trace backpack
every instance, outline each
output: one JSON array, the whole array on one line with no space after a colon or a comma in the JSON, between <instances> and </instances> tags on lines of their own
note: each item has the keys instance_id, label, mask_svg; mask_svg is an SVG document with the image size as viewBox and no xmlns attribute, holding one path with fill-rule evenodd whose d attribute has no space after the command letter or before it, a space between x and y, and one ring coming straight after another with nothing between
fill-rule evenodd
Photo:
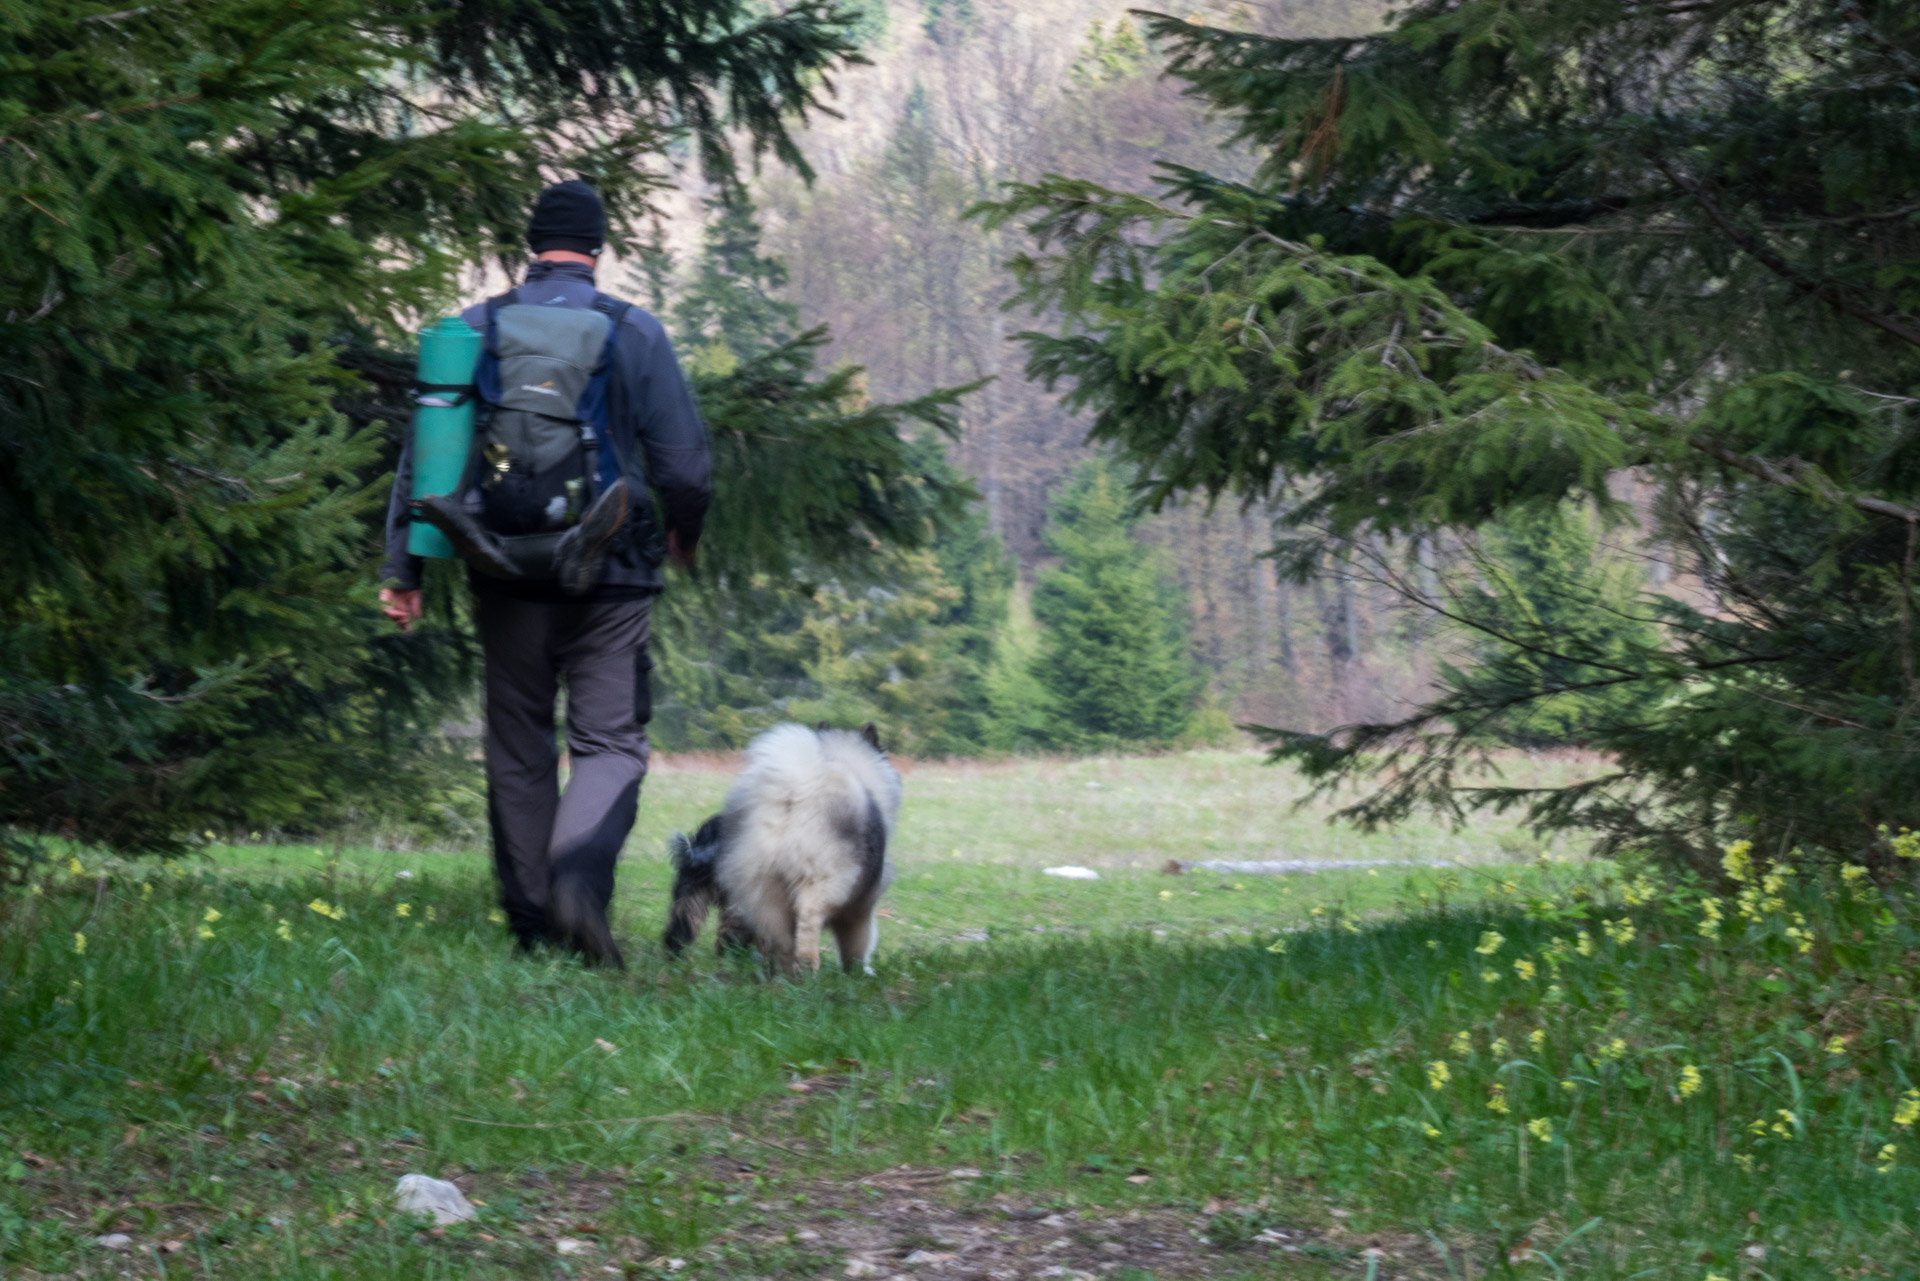
<instances>
[{"instance_id":1,"label":"backpack","mask_svg":"<svg viewBox=\"0 0 1920 1281\"><path fill-rule=\"evenodd\" d=\"M511 292L487 301L483 348L473 377L476 406L474 440L462 502L527 578L552 578L554 549L603 488L622 474L608 427L607 390L618 332L630 304L600 294L591 309L516 303Z\"/></svg>"}]
</instances>

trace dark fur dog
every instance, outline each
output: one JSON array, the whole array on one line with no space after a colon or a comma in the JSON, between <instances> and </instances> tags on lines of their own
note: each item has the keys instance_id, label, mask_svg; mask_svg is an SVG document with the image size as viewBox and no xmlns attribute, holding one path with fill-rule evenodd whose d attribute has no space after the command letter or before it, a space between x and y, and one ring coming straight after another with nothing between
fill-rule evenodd
<instances>
[{"instance_id":1,"label":"dark fur dog","mask_svg":"<svg viewBox=\"0 0 1920 1281\"><path fill-rule=\"evenodd\" d=\"M718 907L721 921L715 950L721 953L751 950L752 933L727 910L723 892L714 876L722 847L723 814L715 814L702 823L691 838L676 831L669 840L669 856L676 873L672 891L668 923L662 942L669 953L678 957L696 938L710 912Z\"/></svg>"}]
</instances>

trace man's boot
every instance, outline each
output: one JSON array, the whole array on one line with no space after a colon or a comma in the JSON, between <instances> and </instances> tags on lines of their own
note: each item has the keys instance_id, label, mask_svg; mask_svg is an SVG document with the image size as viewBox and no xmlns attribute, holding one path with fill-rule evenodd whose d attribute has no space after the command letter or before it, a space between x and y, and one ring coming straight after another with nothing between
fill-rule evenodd
<instances>
[{"instance_id":1,"label":"man's boot","mask_svg":"<svg viewBox=\"0 0 1920 1281\"><path fill-rule=\"evenodd\" d=\"M624 960L614 940L604 907L579 876L564 876L556 879L552 889L550 908L554 929L588 964L624 970Z\"/></svg>"},{"instance_id":2,"label":"man's boot","mask_svg":"<svg viewBox=\"0 0 1920 1281\"><path fill-rule=\"evenodd\" d=\"M561 537L554 554L555 572L563 592L572 596L583 596L598 584L607 547L624 523L631 507L631 496L624 479L616 479L604 489L586 511L577 525Z\"/></svg>"},{"instance_id":3,"label":"man's boot","mask_svg":"<svg viewBox=\"0 0 1920 1281\"><path fill-rule=\"evenodd\" d=\"M478 524L472 515L448 496L437 495L413 500L411 506L418 515L446 535L464 561L483 574L499 579L517 579L523 576L493 535Z\"/></svg>"}]
</instances>

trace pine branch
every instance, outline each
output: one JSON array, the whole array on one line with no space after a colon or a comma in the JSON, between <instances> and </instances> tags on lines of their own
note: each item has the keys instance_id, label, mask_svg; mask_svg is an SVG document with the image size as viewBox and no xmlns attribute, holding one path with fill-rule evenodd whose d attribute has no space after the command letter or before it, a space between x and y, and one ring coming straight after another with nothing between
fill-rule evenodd
<instances>
[{"instance_id":1,"label":"pine branch","mask_svg":"<svg viewBox=\"0 0 1920 1281\"><path fill-rule=\"evenodd\" d=\"M1707 196L1699 184L1679 174L1665 157L1654 162L1670 180L1696 202L1723 234L1763 265L1804 292L1827 303L1832 308L1916 347L1920 347L1920 330L1898 319L1880 314L1858 304L1835 284L1813 278L1788 263L1785 258L1739 227Z\"/></svg>"},{"instance_id":2,"label":"pine branch","mask_svg":"<svg viewBox=\"0 0 1920 1281\"><path fill-rule=\"evenodd\" d=\"M1686 438L1686 445L1726 464L1777 486L1794 490L1811 491L1822 498L1872 514L1884 516L1911 524L1920 521L1920 509L1867 495L1841 490L1818 465L1797 458L1776 462L1731 450L1695 433Z\"/></svg>"}]
</instances>

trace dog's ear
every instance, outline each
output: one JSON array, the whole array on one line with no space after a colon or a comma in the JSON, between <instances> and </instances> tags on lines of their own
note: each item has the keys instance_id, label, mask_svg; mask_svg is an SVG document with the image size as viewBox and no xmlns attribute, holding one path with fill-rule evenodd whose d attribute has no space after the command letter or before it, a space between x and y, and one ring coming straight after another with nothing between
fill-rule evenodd
<instances>
[{"instance_id":1,"label":"dog's ear","mask_svg":"<svg viewBox=\"0 0 1920 1281\"><path fill-rule=\"evenodd\" d=\"M668 853L671 861L677 866L681 865L686 859L690 851L690 843L688 838L683 832L675 831L670 837L668 843Z\"/></svg>"},{"instance_id":2,"label":"dog's ear","mask_svg":"<svg viewBox=\"0 0 1920 1281\"><path fill-rule=\"evenodd\" d=\"M872 722L867 722L860 731L861 738L876 751L884 752L877 726Z\"/></svg>"}]
</instances>

